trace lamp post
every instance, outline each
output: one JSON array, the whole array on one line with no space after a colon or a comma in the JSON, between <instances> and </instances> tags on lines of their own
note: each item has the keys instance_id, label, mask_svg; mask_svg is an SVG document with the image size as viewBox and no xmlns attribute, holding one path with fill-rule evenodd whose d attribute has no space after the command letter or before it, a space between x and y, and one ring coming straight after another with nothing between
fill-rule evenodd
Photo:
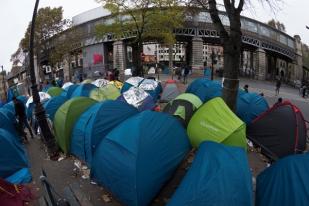
<instances>
[{"instance_id":1,"label":"lamp post","mask_svg":"<svg viewBox=\"0 0 309 206\"><path fill-rule=\"evenodd\" d=\"M36 80L34 68L34 52L33 48L34 42L35 24L37 11L39 3L39 0L36 0L32 18L31 27L30 37L29 48L29 55L30 65L29 70L31 81L32 86L31 86L33 98L33 101L35 105L35 115L37 119L41 132L43 139L44 144L47 146L48 153L50 157L50 159L55 160L58 156L58 148L55 142L55 139L48 124L45 111L40 101L40 98L36 82Z\"/></svg>"},{"instance_id":2,"label":"lamp post","mask_svg":"<svg viewBox=\"0 0 309 206\"><path fill-rule=\"evenodd\" d=\"M1 72L2 70L2 76L3 80L2 78L3 84L3 88L5 100L7 100L6 91L6 87L4 75L4 69L3 71L4 68L2 64L1 68L2 68Z\"/></svg>"}]
</instances>

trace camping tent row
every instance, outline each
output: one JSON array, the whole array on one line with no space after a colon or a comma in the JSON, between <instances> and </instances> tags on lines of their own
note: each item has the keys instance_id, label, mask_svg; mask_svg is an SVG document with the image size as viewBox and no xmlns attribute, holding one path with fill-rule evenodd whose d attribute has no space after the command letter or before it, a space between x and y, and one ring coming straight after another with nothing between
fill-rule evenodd
<instances>
[{"instance_id":1,"label":"camping tent row","mask_svg":"<svg viewBox=\"0 0 309 206\"><path fill-rule=\"evenodd\" d=\"M0 110L0 149L5 155L0 155L0 178L4 179L9 182L15 184L29 183L32 179L31 174L29 168L29 164L26 152L23 144L22 146L20 135L16 129L15 115L15 111L14 107L13 102L9 102L3 106ZM28 99L24 96L16 97L25 104Z\"/></svg>"},{"instance_id":2,"label":"camping tent row","mask_svg":"<svg viewBox=\"0 0 309 206\"><path fill-rule=\"evenodd\" d=\"M247 93L240 89L239 89L238 93L236 113L238 117L248 125L256 118L261 114L266 111L269 107L267 101L262 96L255 93ZM216 97L222 97L222 84L217 81L212 81L205 78L201 78L193 81L187 88L186 92L194 94L200 98L204 103Z\"/></svg>"}]
</instances>

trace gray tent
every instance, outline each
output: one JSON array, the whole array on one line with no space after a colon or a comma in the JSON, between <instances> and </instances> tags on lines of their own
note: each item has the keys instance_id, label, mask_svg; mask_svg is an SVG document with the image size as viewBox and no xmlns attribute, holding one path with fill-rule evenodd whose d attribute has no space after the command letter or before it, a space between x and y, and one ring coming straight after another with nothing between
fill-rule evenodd
<instances>
[{"instance_id":1,"label":"gray tent","mask_svg":"<svg viewBox=\"0 0 309 206\"><path fill-rule=\"evenodd\" d=\"M161 102L168 102L175 99L180 93L180 92L175 82L167 82L163 90L161 98Z\"/></svg>"}]
</instances>

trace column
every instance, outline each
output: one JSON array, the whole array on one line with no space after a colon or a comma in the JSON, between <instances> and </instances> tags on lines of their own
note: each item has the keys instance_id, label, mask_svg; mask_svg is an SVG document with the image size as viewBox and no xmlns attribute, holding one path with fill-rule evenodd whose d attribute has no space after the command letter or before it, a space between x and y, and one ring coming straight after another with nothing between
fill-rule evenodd
<instances>
[{"instance_id":1,"label":"column","mask_svg":"<svg viewBox=\"0 0 309 206\"><path fill-rule=\"evenodd\" d=\"M126 47L123 41L117 41L113 43L113 67L118 69L120 72L122 74L126 68Z\"/></svg>"},{"instance_id":2,"label":"column","mask_svg":"<svg viewBox=\"0 0 309 206\"><path fill-rule=\"evenodd\" d=\"M266 79L267 61L266 54L265 50L264 50L260 48L255 52L257 52L256 63L256 78L259 80L264 80Z\"/></svg>"},{"instance_id":3,"label":"column","mask_svg":"<svg viewBox=\"0 0 309 206\"><path fill-rule=\"evenodd\" d=\"M197 37L193 37L192 40L192 52L191 62L192 69L203 69L203 42L202 38Z\"/></svg>"},{"instance_id":4,"label":"column","mask_svg":"<svg viewBox=\"0 0 309 206\"><path fill-rule=\"evenodd\" d=\"M302 81L303 77L303 68L302 51L302 45L301 40L299 35L295 35L294 37L295 39L294 43L296 56L294 68L295 72L295 80L298 80Z\"/></svg>"}]
</instances>

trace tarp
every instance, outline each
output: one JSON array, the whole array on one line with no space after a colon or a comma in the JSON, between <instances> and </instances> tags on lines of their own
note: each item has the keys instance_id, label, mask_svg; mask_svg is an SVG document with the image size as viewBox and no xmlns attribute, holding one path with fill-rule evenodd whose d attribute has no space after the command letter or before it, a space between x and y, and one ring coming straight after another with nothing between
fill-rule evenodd
<instances>
[{"instance_id":1,"label":"tarp","mask_svg":"<svg viewBox=\"0 0 309 206\"><path fill-rule=\"evenodd\" d=\"M64 90L62 88L58 87L50 87L47 92L51 97L57 96L61 95L61 94Z\"/></svg>"},{"instance_id":2,"label":"tarp","mask_svg":"<svg viewBox=\"0 0 309 206\"><path fill-rule=\"evenodd\" d=\"M161 97L161 101L164 102L168 102L176 98L180 93L180 92L176 84L177 83L166 83L163 89L163 91Z\"/></svg>"},{"instance_id":3,"label":"tarp","mask_svg":"<svg viewBox=\"0 0 309 206\"><path fill-rule=\"evenodd\" d=\"M161 91L162 93L162 88L161 83L158 82L154 80L150 79L145 79L139 84L139 88L143 89L145 91L150 94L150 95L156 103L157 101L160 97Z\"/></svg>"},{"instance_id":4,"label":"tarp","mask_svg":"<svg viewBox=\"0 0 309 206\"><path fill-rule=\"evenodd\" d=\"M54 119L55 114L59 107L63 104L68 100L66 97L62 96L55 96L57 97L53 97L43 104L44 107L47 115L48 115L48 118L53 121Z\"/></svg>"},{"instance_id":5,"label":"tarp","mask_svg":"<svg viewBox=\"0 0 309 206\"><path fill-rule=\"evenodd\" d=\"M268 157L275 160L275 159L283 157L289 155L302 152L306 149L306 135L307 131L304 119L302 114L300 110L294 105L287 101L286 101L281 104L275 106L271 108L254 120L253 123L248 126L247 133L248 138L256 144L262 148L261 152Z\"/></svg>"},{"instance_id":6,"label":"tarp","mask_svg":"<svg viewBox=\"0 0 309 206\"><path fill-rule=\"evenodd\" d=\"M19 170L10 176L5 179L7 181L13 184L23 184L30 183L32 180L32 176L30 172L29 168L23 168Z\"/></svg>"},{"instance_id":7,"label":"tarp","mask_svg":"<svg viewBox=\"0 0 309 206\"><path fill-rule=\"evenodd\" d=\"M248 163L247 154L243 149L236 147L225 146L221 144L206 141L201 144L190 168L167 205L170 206L190 206L188 205L197 206L248 206L253 205L252 178Z\"/></svg>"},{"instance_id":8,"label":"tarp","mask_svg":"<svg viewBox=\"0 0 309 206\"><path fill-rule=\"evenodd\" d=\"M130 117L138 113L137 109L132 106L122 102L118 101L107 100L107 101L100 103L95 104L82 114L79 119L76 123L73 130L71 144L71 153L78 157L82 160L86 162L91 167L92 156L96 148L101 141L109 132L125 120Z\"/></svg>"},{"instance_id":9,"label":"tarp","mask_svg":"<svg viewBox=\"0 0 309 206\"><path fill-rule=\"evenodd\" d=\"M93 84L97 87L101 87L106 86L109 82L109 80L103 79L98 79L92 82L92 84Z\"/></svg>"},{"instance_id":10,"label":"tarp","mask_svg":"<svg viewBox=\"0 0 309 206\"><path fill-rule=\"evenodd\" d=\"M113 84L109 84L100 88L96 88L91 91L90 94L90 98L94 99L98 101L111 100L115 100L121 95L119 89L115 86Z\"/></svg>"},{"instance_id":11,"label":"tarp","mask_svg":"<svg viewBox=\"0 0 309 206\"><path fill-rule=\"evenodd\" d=\"M206 140L217 142L232 146L238 146L247 149L246 132L246 126L229 108L219 96L209 101L200 107L195 113L191 119L188 126L187 130L192 146L198 147L200 143Z\"/></svg>"},{"instance_id":12,"label":"tarp","mask_svg":"<svg viewBox=\"0 0 309 206\"><path fill-rule=\"evenodd\" d=\"M96 101L90 98L84 97L77 97L65 102L57 111L54 118L54 127L56 140L58 144L64 153L68 153L70 151L71 137L71 133L75 123L83 112L96 102Z\"/></svg>"},{"instance_id":13,"label":"tarp","mask_svg":"<svg viewBox=\"0 0 309 206\"><path fill-rule=\"evenodd\" d=\"M72 82L67 82L63 84L62 89L65 89L66 90L69 86L74 85Z\"/></svg>"},{"instance_id":14,"label":"tarp","mask_svg":"<svg viewBox=\"0 0 309 206\"><path fill-rule=\"evenodd\" d=\"M66 89L67 93L66 91L66 96L69 100L71 98L73 93L79 86L80 85L74 84L73 85L66 87L65 91Z\"/></svg>"},{"instance_id":15,"label":"tarp","mask_svg":"<svg viewBox=\"0 0 309 206\"><path fill-rule=\"evenodd\" d=\"M121 93L123 93L130 89L133 85L133 87L138 87L140 84L144 79L145 78L139 77L130 77L130 78L126 80L121 89Z\"/></svg>"},{"instance_id":16,"label":"tarp","mask_svg":"<svg viewBox=\"0 0 309 206\"><path fill-rule=\"evenodd\" d=\"M3 155L0 155L0 177L2 178L6 178L10 176L19 170L23 168L27 168L28 166L28 162L25 151L23 147L19 141L18 143L18 137L16 137L6 130L2 129L0 129L0 150Z\"/></svg>"},{"instance_id":17,"label":"tarp","mask_svg":"<svg viewBox=\"0 0 309 206\"><path fill-rule=\"evenodd\" d=\"M89 83L84 83L86 84L82 84L77 87L74 91L71 96L71 98L74 97L81 97L79 96L89 97L91 90L96 89L94 88L98 88L94 85Z\"/></svg>"},{"instance_id":18,"label":"tarp","mask_svg":"<svg viewBox=\"0 0 309 206\"><path fill-rule=\"evenodd\" d=\"M51 97L48 93L44 92L39 92L40 100L41 102L45 100L52 98ZM33 96L32 96L27 100L26 105L26 107L29 107L30 104L33 103Z\"/></svg>"},{"instance_id":19,"label":"tarp","mask_svg":"<svg viewBox=\"0 0 309 206\"><path fill-rule=\"evenodd\" d=\"M254 93L249 93L241 92L238 94L237 105L237 116L248 125L256 118L261 114L266 111L269 107L267 101L261 95Z\"/></svg>"},{"instance_id":20,"label":"tarp","mask_svg":"<svg viewBox=\"0 0 309 206\"><path fill-rule=\"evenodd\" d=\"M138 87L131 87L128 91L124 92L117 100L125 102L137 108L139 111L150 110L154 109L155 107L156 106L154 101L150 95L142 89Z\"/></svg>"},{"instance_id":21,"label":"tarp","mask_svg":"<svg viewBox=\"0 0 309 206\"><path fill-rule=\"evenodd\" d=\"M150 111L145 111L126 120L108 134L101 142L95 152L92 167L92 176L107 189L111 191L115 197L121 201L125 205L131 206L136 205L144 206L149 204L159 191L166 181L170 178L189 150L189 144L185 129L182 126L176 119L167 114Z\"/></svg>"},{"instance_id":22,"label":"tarp","mask_svg":"<svg viewBox=\"0 0 309 206\"><path fill-rule=\"evenodd\" d=\"M307 206L309 202L309 154L294 155L286 157L277 161L271 166L258 175L257 179L256 192L256 206L265 206L269 205L274 206Z\"/></svg>"},{"instance_id":23,"label":"tarp","mask_svg":"<svg viewBox=\"0 0 309 206\"><path fill-rule=\"evenodd\" d=\"M222 87L220 82L216 81L212 81L205 78L200 78L195 80L188 86L187 90L186 88L186 93L190 93L194 94L199 97L201 101L205 103L206 102L216 97L221 97L222 95Z\"/></svg>"}]
</instances>

